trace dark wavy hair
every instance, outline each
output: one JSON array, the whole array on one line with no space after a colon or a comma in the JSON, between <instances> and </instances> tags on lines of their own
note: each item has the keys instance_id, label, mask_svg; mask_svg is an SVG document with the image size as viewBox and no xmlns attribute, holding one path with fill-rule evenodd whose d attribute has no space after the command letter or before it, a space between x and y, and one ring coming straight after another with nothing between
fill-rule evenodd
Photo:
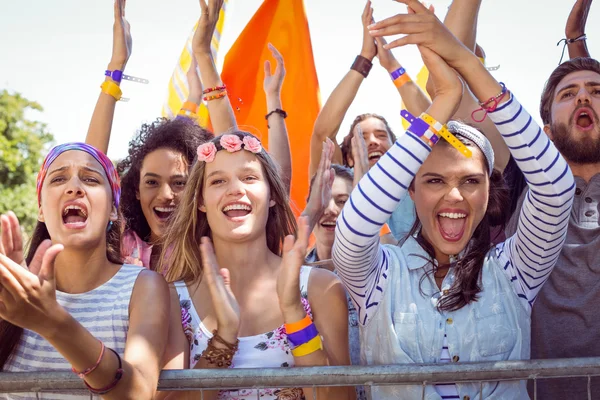
<instances>
[{"instance_id":1,"label":"dark wavy hair","mask_svg":"<svg viewBox=\"0 0 600 400\"><path fill-rule=\"evenodd\" d=\"M0 347L0 371L3 371L6 363L18 345L24 329L8 322L0 319L0 343L3 343ZM106 252L108 260L113 263L118 264L122 263L120 248L121 242L121 228L118 222L112 224L110 229L106 232ZM30 264L39 245L46 239L50 239L50 235L48 231L45 223L38 221L35 228L30 241L25 259L27 265Z\"/></svg>"},{"instance_id":2,"label":"dark wavy hair","mask_svg":"<svg viewBox=\"0 0 600 400\"><path fill-rule=\"evenodd\" d=\"M475 230L467 246L465 254L453 265L446 265L438 266L432 261L436 258L433 246L422 236L421 224L418 215L408 235L415 236L417 241L430 257L426 260L433 265L432 270L422 276L420 284L430 275L435 275L438 269L450 267L454 268L455 280L447 295L443 296L438 303L438 309L442 311L455 311L477 300L481 291L481 273L485 257L493 246L492 227L504 227L509 211L506 206L509 202L509 191L501 172L494 169L490 177L489 196L486 213ZM453 132L457 138L467 146L472 148L479 149L473 142L457 133ZM446 140L442 139L437 145L451 146ZM488 163L484 162L485 171L489 173ZM414 181L410 184L410 189L414 190ZM427 295L421 290L422 295Z\"/></svg>"},{"instance_id":3,"label":"dark wavy hair","mask_svg":"<svg viewBox=\"0 0 600 400\"><path fill-rule=\"evenodd\" d=\"M128 156L117 164L117 170L121 178L121 184L122 190L120 207L125 221L124 228L133 230L142 240L149 241L151 232L147 221L142 211L141 205L136 196L139 190L140 178L140 173L143 161L148 154L156 150L166 148L182 154L189 169L193 163L199 145L213 138L213 134L187 119L179 118L172 120L158 118L154 122L143 124L129 144Z\"/></svg>"},{"instance_id":4,"label":"dark wavy hair","mask_svg":"<svg viewBox=\"0 0 600 400\"><path fill-rule=\"evenodd\" d=\"M546 83L541 97L540 106L540 113L543 123L547 125L552 123L551 112L552 105L554 102L554 96L557 87L564 77L571 73L584 70L596 72L596 73L600 74L600 62L592 58L586 57L579 57L566 61L558 66L552 73Z\"/></svg>"},{"instance_id":5,"label":"dark wavy hair","mask_svg":"<svg viewBox=\"0 0 600 400\"><path fill-rule=\"evenodd\" d=\"M347 167L351 167L348 163L348 158L352 153L351 144L351 140L353 136L353 131L356 125L361 122L369 118L374 118L378 119L383 122L390 138L390 142L393 144L396 140L396 137L388 123L386 119L378 114L371 113L359 114L352 123L348 134L344 138L340 147L341 148L343 165Z\"/></svg>"}]
</instances>

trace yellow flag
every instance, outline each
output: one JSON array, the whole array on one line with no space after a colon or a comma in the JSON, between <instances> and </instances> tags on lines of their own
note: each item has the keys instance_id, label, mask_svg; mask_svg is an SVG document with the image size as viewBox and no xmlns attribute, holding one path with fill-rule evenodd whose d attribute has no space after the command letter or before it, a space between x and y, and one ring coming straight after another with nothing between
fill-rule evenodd
<instances>
[{"instance_id":1,"label":"yellow flag","mask_svg":"<svg viewBox=\"0 0 600 400\"><path fill-rule=\"evenodd\" d=\"M192 39L197 26L197 22L188 37L185 44L173 73L169 81L167 98L162 109L162 116L171 119L177 115L189 94L189 86L187 81L186 74L191 64L193 55L192 48ZM224 0L215 31L212 38L211 49L214 58L216 62L222 32L224 24L228 0ZM208 124L208 111L204 102L198 107L198 123L205 128Z\"/></svg>"}]
</instances>

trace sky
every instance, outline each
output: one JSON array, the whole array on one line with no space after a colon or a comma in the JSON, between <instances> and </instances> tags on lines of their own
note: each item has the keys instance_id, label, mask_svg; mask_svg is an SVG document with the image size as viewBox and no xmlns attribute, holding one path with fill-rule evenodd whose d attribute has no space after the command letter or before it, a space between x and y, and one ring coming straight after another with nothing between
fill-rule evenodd
<instances>
[{"instance_id":1,"label":"sky","mask_svg":"<svg viewBox=\"0 0 600 400\"><path fill-rule=\"evenodd\" d=\"M110 59L112 42L113 4L112 0L22 0L16 1L0 0L0 88L19 93L41 104L45 111L29 113L28 117L45 122L57 143L84 140L106 67ZM484 0L481 8L477 41L486 51L488 65L501 65L494 77L506 84L533 115L538 117L539 99L545 81L559 61L561 49L555 45L564 35L564 27L574 0ZM188 35L199 15L198 0L128 0L126 15L131 25L133 40L133 52L125 73L150 80L148 85L126 82L122 84L123 96L131 98L128 103L118 102L108 155L114 160L126 156L128 142L142 123L158 117L167 93L167 84ZM361 15L365 2L361 0L304 0L311 34L314 57L323 103L348 70L361 47L362 39ZM355 115L367 112L375 112L387 118L393 130L401 133L400 99L385 70L375 61L369 77L365 80L340 129L339 140L346 134ZM263 0L229 0L228 13L219 56L221 60L238 35L261 4ZM593 3L587 26L588 46L592 55L600 56L600 5ZM415 78L422 65L418 52L413 46L394 50L395 56ZM379 20L405 10L405 6L390 0L373 0L375 20ZM443 18L451 0L432 0L439 18Z\"/></svg>"}]
</instances>

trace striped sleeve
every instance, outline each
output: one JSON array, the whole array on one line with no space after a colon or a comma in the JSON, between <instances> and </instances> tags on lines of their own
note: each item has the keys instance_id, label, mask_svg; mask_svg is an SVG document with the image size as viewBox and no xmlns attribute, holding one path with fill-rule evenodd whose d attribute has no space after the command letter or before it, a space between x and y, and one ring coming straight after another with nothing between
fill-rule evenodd
<instances>
[{"instance_id":1,"label":"striped sleeve","mask_svg":"<svg viewBox=\"0 0 600 400\"><path fill-rule=\"evenodd\" d=\"M565 240L575 189L574 178L566 162L544 132L515 98L511 97L508 102L489 115L504 139L513 157L524 176L529 189L520 213L516 233L496 247L496 253L505 272L513 284L513 288L526 307L530 308L542 286L548 278L556 262Z\"/></svg>"},{"instance_id":2,"label":"striped sleeve","mask_svg":"<svg viewBox=\"0 0 600 400\"><path fill-rule=\"evenodd\" d=\"M389 258L388 250L379 245L379 231L395 209L406 192L416 173L431 150L421 139L407 131L395 143L369 171L361 180L346 203L337 222L332 258L336 269L340 277L357 308L359 321L365 325L374 312L382 297L386 283Z\"/></svg>"}]
</instances>

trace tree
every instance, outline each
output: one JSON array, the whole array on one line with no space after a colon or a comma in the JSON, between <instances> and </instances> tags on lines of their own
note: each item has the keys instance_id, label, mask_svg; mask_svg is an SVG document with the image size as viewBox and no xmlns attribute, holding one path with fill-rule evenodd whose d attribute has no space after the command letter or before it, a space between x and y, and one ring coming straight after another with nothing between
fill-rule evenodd
<instances>
[{"instance_id":1,"label":"tree","mask_svg":"<svg viewBox=\"0 0 600 400\"><path fill-rule=\"evenodd\" d=\"M18 218L25 233L30 233L35 225L37 217L36 176L49 145L53 140L53 136L48 132L45 124L38 121L27 119L26 115L31 110L42 111L42 107L37 103L28 100L17 93L12 94L5 90L1 90L0 96L0 212L4 213L10 210L14 211Z\"/></svg>"}]
</instances>

